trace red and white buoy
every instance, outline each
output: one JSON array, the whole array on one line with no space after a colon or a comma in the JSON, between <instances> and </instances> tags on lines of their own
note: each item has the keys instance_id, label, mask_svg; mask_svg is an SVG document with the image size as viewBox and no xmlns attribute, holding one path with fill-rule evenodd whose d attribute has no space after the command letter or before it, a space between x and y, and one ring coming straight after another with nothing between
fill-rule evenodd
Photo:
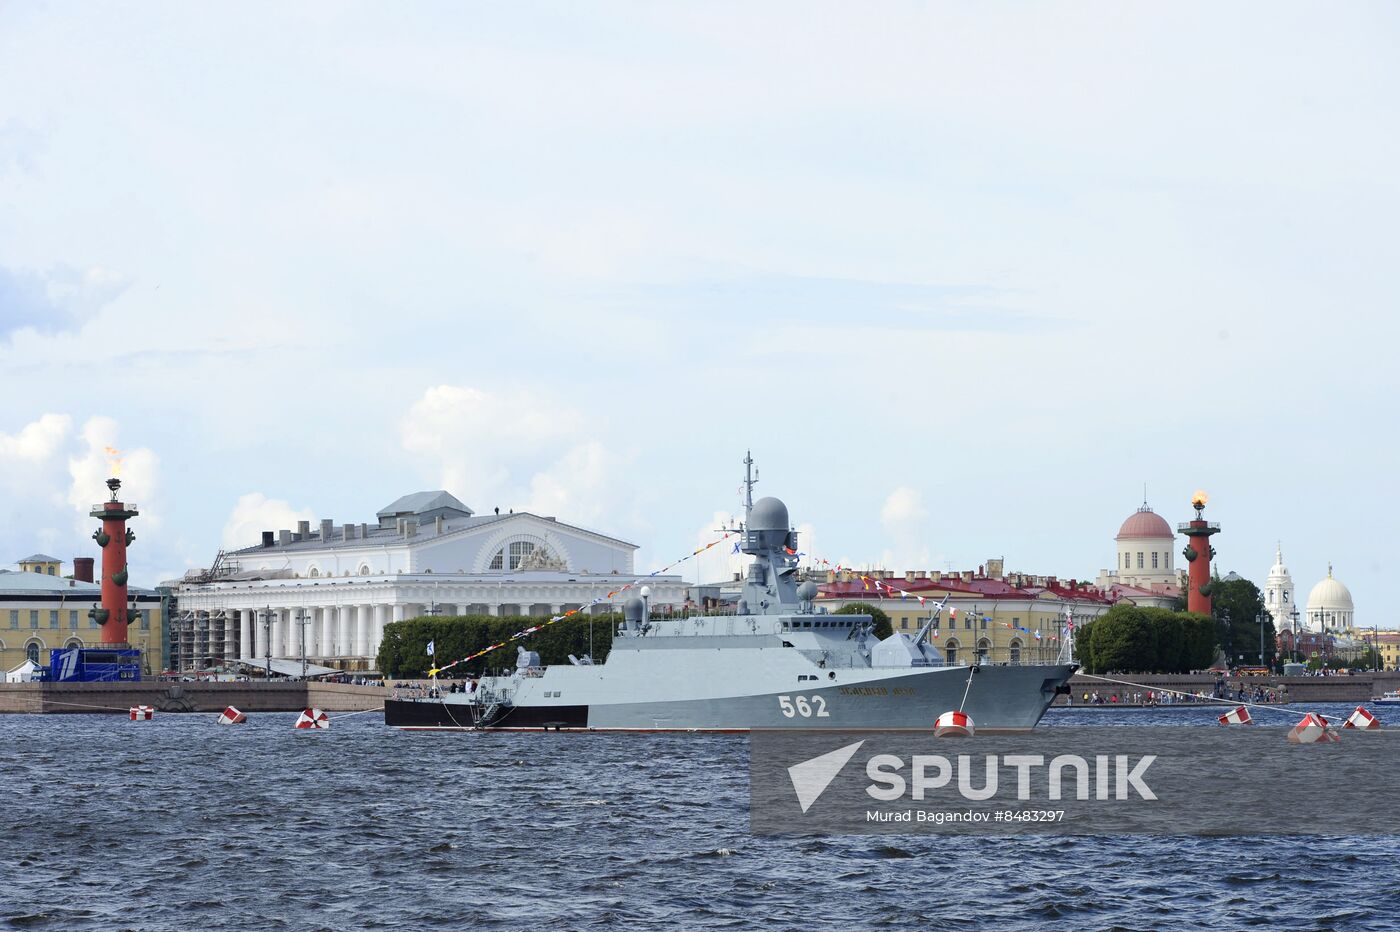
<instances>
[{"instance_id":1,"label":"red and white buoy","mask_svg":"<svg viewBox=\"0 0 1400 932\"><path fill-rule=\"evenodd\" d=\"M294 729L325 729L329 727L329 717L324 711L314 708L308 708L303 710L294 725Z\"/></svg>"},{"instance_id":2,"label":"red and white buoy","mask_svg":"<svg viewBox=\"0 0 1400 932\"><path fill-rule=\"evenodd\" d=\"M1218 717L1221 725L1244 725L1253 724L1251 716L1247 707L1241 705Z\"/></svg>"},{"instance_id":3,"label":"red and white buoy","mask_svg":"<svg viewBox=\"0 0 1400 932\"><path fill-rule=\"evenodd\" d=\"M247 715L231 705L222 712L217 720L218 724L225 725L245 723L247 719Z\"/></svg>"},{"instance_id":4,"label":"red and white buoy","mask_svg":"<svg viewBox=\"0 0 1400 932\"><path fill-rule=\"evenodd\" d=\"M1290 743L1299 744L1324 743L1339 741L1340 737L1329 724L1326 718L1316 713L1309 712L1288 732L1287 739Z\"/></svg>"},{"instance_id":5,"label":"red and white buoy","mask_svg":"<svg viewBox=\"0 0 1400 932\"><path fill-rule=\"evenodd\" d=\"M936 738L951 737L972 737L975 733L974 723L968 715L961 711L950 711L941 714L936 720L934 732Z\"/></svg>"},{"instance_id":6,"label":"red and white buoy","mask_svg":"<svg viewBox=\"0 0 1400 932\"><path fill-rule=\"evenodd\" d=\"M129 713L129 718L134 721L143 720L153 720L154 708L147 705L139 705L130 708Z\"/></svg>"},{"instance_id":7,"label":"red and white buoy","mask_svg":"<svg viewBox=\"0 0 1400 932\"><path fill-rule=\"evenodd\" d=\"M1362 706L1358 706L1345 722L1342 728L1349 729L1374 730L1380 728L1380 723L1374 714Z\"/></svg>"}]
</instances>

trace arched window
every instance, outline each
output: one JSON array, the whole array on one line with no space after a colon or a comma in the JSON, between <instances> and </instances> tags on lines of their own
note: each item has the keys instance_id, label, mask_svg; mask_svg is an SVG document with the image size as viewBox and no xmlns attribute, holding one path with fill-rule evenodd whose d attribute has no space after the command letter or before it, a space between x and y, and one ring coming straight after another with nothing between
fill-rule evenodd
<instances>
[{"instance_id":1,"label":"arched window","mask_svg":"<svg viewBox=\"0 0 1400 932\"><path fill-rule=\"evenodd\" d=\"M65 648L82 648L83 646L82 642L77 638L69 638L65 644Z\"/></svg>"},{"instance_id":2,"label":"arched window","mask_svg":"<svg viewBox=\"0 0 1400 932\"><path fill-rule=\"evenodd\" d=\"M522 560L536 550L536 543L526 540L519 540L511 542L496 553L489 564L488 570L506 570L513 571L518 569Z\"/></svg>"},{"instance_id":3,"label":"arched window","mask_svg":"<svg viewBox=\"0 0 1400 932\"><path fill-rule=\"evenodd\" d=\"M370 575L371 570L368 564L362 564L357 571L358 575L365 576Z\"/></svg>"},{"instance_id":4,"label":"arched window","mask_svg":"<svg viewBox=\"0 0 1400 932\"><path fill-rule=\"evenodd\" d=\"M946 662L951 665L957 663L957 657L959 649L959 642L955 639L950 639L947 643L945 649Z\"/></svg>"},{"instance_id":5,"label":"arched window","mask_svg":"<svg viewBox=\"0 0 1400 932\"><path fill-rule=\"evenodd\" d=\"M31 642L26 649L26 653L27 659L36 664L39 664L39 644Z\"/></svg>"},{"instance_id":6,"label":"arched window","mask_svg":"<svg viewBox=\"0 0 1400 932\"><path fill-rule=\"evenodd\" d=\"M983 638L978 641L977 650L979 661L986 659L991 647L990 640Z\"/></svg>"},{"instance_id":7,"label":"arched window","mask_svg":"<svg viewBox=\"0 0 1400 932\"><path fill-rule=\"evenodd\" d=\"M319 569L313 566L308 573L308 578L318 578L320 575Z\"/></svg>"},{"instance_id":8,"label":"arched window","mask_svg":"<svg viewBox=\"0 0 1400 932\"><path fill-rule=\"evenodd\" d=\"M1015 639L1010 643L1009 654L1010 663L1019 664L1021 661L1022 645L1020 639Z\"/></svg>"}]
</instances>

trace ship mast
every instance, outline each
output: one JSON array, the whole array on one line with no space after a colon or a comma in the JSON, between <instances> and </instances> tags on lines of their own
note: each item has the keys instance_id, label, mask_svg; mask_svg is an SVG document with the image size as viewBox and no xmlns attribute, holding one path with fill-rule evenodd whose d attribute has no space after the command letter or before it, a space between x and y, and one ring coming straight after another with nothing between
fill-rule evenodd
<instances>
[{"instance_id":1,"label":"ship mast","mask_svg":"<svg viewBox=\"0 0 1400 932\"><path fill-rule=\"evenodd\" d=\"M745 492L745 528L749 526L753 502L752 491L758 480L753 468L754 461L751 456L751 451L746 451L746 456L744 462L746 469L746 474L744 482Z\"/></svg>"}]
</instances>

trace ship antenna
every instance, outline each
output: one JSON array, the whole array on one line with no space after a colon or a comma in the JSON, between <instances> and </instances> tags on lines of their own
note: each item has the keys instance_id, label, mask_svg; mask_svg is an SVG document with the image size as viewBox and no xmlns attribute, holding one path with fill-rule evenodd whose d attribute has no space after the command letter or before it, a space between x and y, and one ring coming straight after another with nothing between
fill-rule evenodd
<instances>
[{"instance_id":1,"label":"ship antenna","mask_svg":"<svg viewBox=\"0 0 1400 932\"><path fill-rule=\"evenodd\" d=\"M757 481L752 467L754 462L751 456L751 451L746 451L746 457L744 461L746 468L746 474L744 483L745 489L745 528L749 526L753 501L752 495L753 487Z\"/></svg>"}]
</instances>

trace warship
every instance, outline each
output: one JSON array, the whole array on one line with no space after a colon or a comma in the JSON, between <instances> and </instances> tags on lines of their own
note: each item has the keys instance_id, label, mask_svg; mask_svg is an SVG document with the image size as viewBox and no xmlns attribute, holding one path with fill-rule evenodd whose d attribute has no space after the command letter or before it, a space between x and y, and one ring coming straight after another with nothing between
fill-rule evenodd
<instances>
[{"instance_id":1,"label":"warship","mask_svg":"<svg viewBox=\"0 0 1400 932\"><path fill-rule=\"evenodd\" d=\"M942 607L934 606L915 637L898 631L878 639L869 615L830 614L817 604L817 583L799 580L797 539L784 503L773 496L753 501L752 457L746 457L745 518L738 531L740 550L751 557L735 612L672 618L652 618L646 586L624 604L623 618L604 662L570 656L570 664L543 665L537 653L518 646L515 670L474 680L467 691L424 698L385 700L385 724L414 730L529 730L742 732L757 729L905 730L930 731L941 712L966 711L978 730L1016 732L1033 728L1076 669L1066 650L1054 664L990 663L977 656L971 663L948 663L928 638Z\"/></svg>"}]
</instances>

